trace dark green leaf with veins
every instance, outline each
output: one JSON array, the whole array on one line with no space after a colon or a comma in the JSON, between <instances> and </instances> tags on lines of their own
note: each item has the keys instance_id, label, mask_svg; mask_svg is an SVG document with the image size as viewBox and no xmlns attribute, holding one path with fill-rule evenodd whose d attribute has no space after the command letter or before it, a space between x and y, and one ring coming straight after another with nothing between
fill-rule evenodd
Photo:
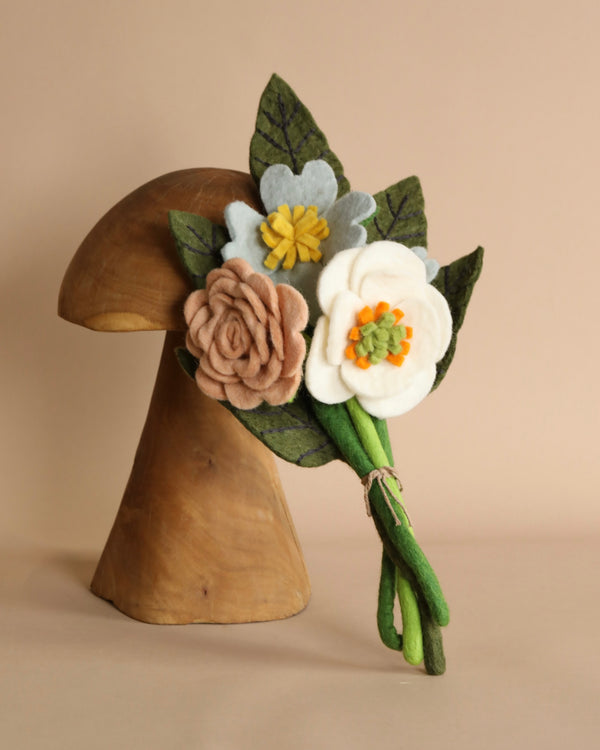
<instances>
[{"instance_id":1,"label":"dark green leaf with veins","mask_svg":"<svg viewBox=\"0 0 600 750\"><path fill-rule=\"evenodd\" d=\"M375 217L366 224L368 243L384 240L394 241L403 244L408 247L427 247L427 224L424 209L424 200L419 180L415 175L399 182L374 196L377 206Z\"/></svg>"},{"instance_id":2,"label":"dark green leaf with veins","mask_svg":"<svg viewBox=\"0 0 600 750\"><path fill-rule=\"evenodd\" d=\"M169 223L171 231L175 239L180 258L186 270L190 276L196 288L204 288L206 284L206 275L213 269L221 265L222 261L220 251L230 238L226 229L201 216L181 211L169 211Z\"/></svg>"},{"instance_id":3,"label":"dark green leaf with veins","mask_svg":"<svg viewBox=\"0 0 600 750\"><path fill-rule=\"evenodd\" d=\"M446 299L450 308L453 324L452 336L450 344L443 359L437 364L437 375L432 390L436 388L445 376L454 356L456 348L457 335L463 323L467 307L475 284L481 272L484 251L482 247L478 247L474 252L459 259L440 269L432 284Z\"/></svg>"},{"instance_id":4,"label":"dark green leaf with veins","mask_svg":"<svg viewBox=\"0 0 600 750\"><path fill-rule=\"evenodd\" d=\"M302 103L286 82L274 74L262 95L257 116L255 132L250 143L250 171L257 184L266 169L274 164L284 164L290 168L295 175L300 174L306 162L314 160L324 160L332 167L338 182L338 198L350 191L350 185L343 173L342 164L329 147L326 137L316 124L310 112Z\"/></svg>"},{"instance_id":5,"label":"dark green leaf with veins","mask_svg":"<svg viewBox=\"0 0 600 750\"><path fill-rule=\"evenodd\" d=\"M224 401L221 402L249 431L278 456L287 461L303 467L317 467L342 457L331 439L321 426L314 415L310 405L310 398L302 387L293 402L277 406L271 406L265 403L252 410L241 410ZM178 360L184 371L193 379L199 362L187 349L180 347L175 352Z\"/></svg>"}]
</instances>

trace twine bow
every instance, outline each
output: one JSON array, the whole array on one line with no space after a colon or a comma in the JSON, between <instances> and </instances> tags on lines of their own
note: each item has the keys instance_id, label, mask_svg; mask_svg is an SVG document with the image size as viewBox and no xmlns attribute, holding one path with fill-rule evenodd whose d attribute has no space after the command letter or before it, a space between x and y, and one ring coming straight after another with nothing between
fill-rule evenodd
<instances>
[{"instance_id":1,"label":"twine bow","mask_svg":"<svg viewBox=\"0 0 600 750\"><path fill-rule=\"evenodd\" d=\"M377 482L384 498L395 520L396 526L403 525L397 514L391 502L390 498L394 493L387 481L390 477L397 481L400 491L402 491L402 485L398 474L394 468L390 466L384 466L373 470L360 479L364 488L364 498L367 515L371 516L369 497L369 493L374 482ZM409 525L412 526L408 514L404 511L406 515Z\"/></svg>"}]
</instances>

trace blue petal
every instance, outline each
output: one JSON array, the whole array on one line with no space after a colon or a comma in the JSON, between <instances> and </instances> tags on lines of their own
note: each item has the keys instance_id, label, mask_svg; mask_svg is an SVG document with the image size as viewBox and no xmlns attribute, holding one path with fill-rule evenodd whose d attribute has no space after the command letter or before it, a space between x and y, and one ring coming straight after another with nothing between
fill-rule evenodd
<instances>
[{"instance_id":1,"label":"blue petal","mask_svg":"<svg viewBox=\"0 0 600 750\"><path fill-rule=\"evenodd\" d=\"M424 262L426 269L426 281L429 283L434 280L438 273L441 265L434 259L428 257L428 252L426 248L421 246L415 246L410 249Z\"/></svg>"},{"instance_id":2,"label":"blue petal","mask_svg":"<svg viewBox=\"0 0 600 750\"><path fill-rule=\"evenodd\" d=\"M238 201L228 205L225 209L225 220L232 240L222 248L221 252L225 261L237 257L243 258L252 266L254 270L263 273L269 273L269 269L264 266L264 262L269 250L262 240L260 232L260 224L264 221L264 217L242 201Z\"/></svg>"},{"instance_id":3,"label":"blue petal","mask_svg":"<svg viewBox=\"0 0 600 750\"><path fill-rule=\"evenodd\" d=\"M337 180L334 171L324 160L306 162L301 175L294 175L286 165L280 164L273 165L266 170L260 182L260 192L267 214L277 210L280 205L286 204L291 208L297 205L316 205L321 213L326 212L334 204L338 190Z\"/></svg>"}]
</instances>

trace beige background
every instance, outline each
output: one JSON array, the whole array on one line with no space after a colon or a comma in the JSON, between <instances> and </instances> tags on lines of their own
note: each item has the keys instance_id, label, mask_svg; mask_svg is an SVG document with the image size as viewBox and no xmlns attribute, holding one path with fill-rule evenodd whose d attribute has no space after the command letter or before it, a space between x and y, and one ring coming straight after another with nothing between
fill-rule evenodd
<instances>
[{"instance_id":1,"label":"beige background","mask_svg":"<svg viewBox=\"0 0 600 750\"><path fill-rule=\"evenodd\" d=\"M502 550L492 558L539 562L532 574L513 568L512 595L543 604L513 636L517 641L556 616L551 579L569 563L581 595L563 615L571 625L592 619L584 591L597 591L595 547L600 527L597 370L598 188L600 106L598 96L600 6L594 0L497 2L376 0L372 2L204 2L23 0L17 4L0 1L2 119L0 330L1 334L0 535L7 558L5 582L15 619L9 622L11 665L22 681L20 709L11 713L15 733L40 685L23 666L32 640L40 644L36 658L54 675L64 660L44 661L58 645L41 631L27 635L19 623L39 615L40 595L60 619L63 599L47 591L67 586L93 629L122 621L83 589L112 522L129 471L150 394L161 345L161 334L100 334L77 328L55 317L56 299L63 272L84 235L111 205L140 184L165 172L198 165L245 169L258 99L272 71L280 73L311 108L356 189L376 192L402 177L418 173L426 196L430 253L444 264L484 244L487 252L484 273L475 292L452 369L440 389L414 411L389 423L413 523L445 584L467 603L505 579L501 566L490 567L486 549ZM349 605L343 616L361 620L360 667L353 676L352 637L339 655L337 677L365 677L370 690L394 690L393 656L378 645L370 598L376 585L377 543L363 508L359 481L341 464L310 471L279 464L315 587L314 617L343 590L364 587L364 613ZM60 709L52 703L23 747L78 746L84 736L108 747L90 723L75 740ZM553 666L555 640L536 643L549 680L566 667L572 688L598 697L598 682L566 661ZM517 683L536 707L549 681L531 684L516 672L505 677L506 696ZM451 667L463 686L478 684L470 652ZM479 662L502 672L502 626L498 625L498 648L476 653ZM280 629L277 652L264 654L275 670L285 669L289 630ZM316 631L307 668L326 669L328 648ZM133 684L139 722L148 713L154 693L139 692L152 672ZM234 635L222 636L250 671L256 654ZM338 707L324 714L349 726L364 695L356 694L343 712ZM445 727L453 748L469 739L470 718ZM182 741L181 747L245 747L234 732L229 740ZM534 712L524 718L523 748L549 717ZM592 730L593 718L582 699L572 734ZM282 747L320 746L314 736L291 733ZM368 730L390 748L394 735L383 719ZM410 705L411 716L427 710L432 681L421 680L423 700ZM237 694L240 739L250 711L247 694ZM599 646L595 633L583 630L573 652ZM351 550L363 550L367 573L355 585L356 559ZM488 726L502 747L501 704L490 700L499 726ZM437 741L430 728L414 735L413 749ZM117 707L92 692L90 701L109 717ZM165 660L160 680L177 680L177 661ZM515 610L515 602L507 598L486 625ZM228 693L212 699L211 717L222 715ZM190 728L199 707L190 705L177 724ZM507 540L536 540L516 554ZM106 659L126 653L103 640ZM223 679L229 667L216 660L213 673ZM300 658L287 686L301 680ZM448 631L460 643L467 624ZM548 706L565 706L564 698L554 693ZM552 575L539 563L548 549ZM47 573L28 588L33 569ZM360 730L347 735L365 747ZM373 682L383 669L386 687ZM311 608L295 622L310 622ZM75 670L72 685L87 679ZM575 598L571 576L563 582ZM398 680L414 679L405 669Z\"/></svg>"}]
</instances>

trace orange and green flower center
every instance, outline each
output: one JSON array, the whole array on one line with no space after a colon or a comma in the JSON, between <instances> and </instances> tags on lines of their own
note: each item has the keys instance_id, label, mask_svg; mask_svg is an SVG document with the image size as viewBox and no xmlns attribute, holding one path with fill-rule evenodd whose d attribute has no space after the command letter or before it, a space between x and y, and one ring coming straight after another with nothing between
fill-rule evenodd
<instances>
[{"instance_id":1,"label":"orange and green flower center","mask_svg":"<svg viewBox=\"0 0 600 750\"><path fill-rule=\"evenodd\" d=\"M323 254L319 250L320 241L328 237L330 232L326 219L319 218L317 206L295 205L292 211L286 203L278 207L277 211L270 214L260 227L263 240L271 250L264 262L267 268L274 270L282 259L284 269L292 269L297 261L304 262L319 262Z\"/></svg>"},{"instance_id":2,"label":"orange and green flower center","mask_svg":"<svg viewBox=\"0 0 600 750\"><path fill-rule=\"evenodd\" d=\"M354 361L361 369L366 369L385 360L396 366L401 366L410 349L409 341L412 337L413 332L411 327L401 324L400 320L404 317L404 313L398 309L390 310L390 304L382 301L377 304L375 311L369 306L365 306L357 315L357 325L350 330L348 337L352 342L345 350L346 357Z\"/></svg>"}]
</instances>

